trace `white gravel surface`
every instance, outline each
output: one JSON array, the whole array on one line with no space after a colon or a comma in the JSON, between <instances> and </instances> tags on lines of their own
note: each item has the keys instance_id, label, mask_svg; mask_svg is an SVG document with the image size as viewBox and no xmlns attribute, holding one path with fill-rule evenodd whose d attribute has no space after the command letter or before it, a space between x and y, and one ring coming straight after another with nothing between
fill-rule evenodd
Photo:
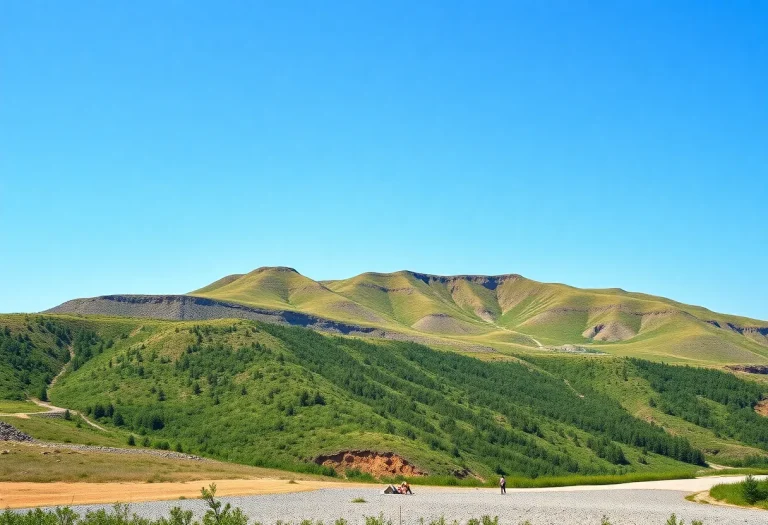
<instances>
[{"instance_id":1,"label":"white gravel surface","mask_svg":"<svg viewBox=\"0 0 768 525\"><path fill-rule=\"evenodd\" d=\"M529 491L515 491L503 496L491 489L414 488L416 494L412 496L384 496L375 488L345 489L326 489L310 492L275 495L228 497L220 499L242 509L251 519L269 525L279 520L296 523L305 518L324 521L328 525L341 516L352 525L364 524L364 516L384 515L395 525L399 525L401 514L403 524L417 524L422 517L427 521L445 516L448 521L457 520L465 524L469 518L483 515L498 516L500 525L516 525L528 519L532 525L599 525L605 515L613 525L664 525L671 514L675 513L688 524L695 519L702 520L705 525L768 525L768 511L753 510L693 503L684 499L689 491L632 489ZM204 512L204 504L199 500L131 503L130 510L142 516L155 518L167 515L170 507L177 506L194 511L198 519ZM74 507L82 515L88 510L111 507L103 505ZM363 497L367 503L351 503L352 499Z\"/></svg>"}]
</instances>

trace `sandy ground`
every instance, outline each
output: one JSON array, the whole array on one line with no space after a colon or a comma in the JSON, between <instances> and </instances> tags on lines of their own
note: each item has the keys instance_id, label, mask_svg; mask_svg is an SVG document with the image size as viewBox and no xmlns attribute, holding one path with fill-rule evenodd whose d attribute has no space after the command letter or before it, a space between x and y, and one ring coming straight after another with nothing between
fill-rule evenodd
<instances>
[{"instance_id":1,"label":"sandy ground","mask_svg":"<svg viewBox=\"0 0 768 525\"><path fill-rule=\"evenodd\" d=\"M310 491L325 488L353 488L356 484L303 480L292 483L286 480L270 479L255 479L251 480L204 480L185 482L157 483L128 482L124 483L71 483L63 482L43 483L21 482L0 482L0 509L9 508L24 508L44 506L76 505L120 502L127 503L149 501L172 500L183 498L199 498L201 488L216 482L218 496L277 494Z\"/></svg>"},{"instance_id":2,"label":"sandy ground","mask_svg":"<svg viewBox=\"0 0 768 525\"><path fill-rule=\"evenodd\" d=\"M130 482L122 483L28 483L6 482L0 483L0 508L25 508L64 505L98 504L119 502L126 503L199 498L201 487L216 483L218 496L240 496L290 493L312 491L320 489L340 489L363 488L370 490L381 488L376 485L304 480L293 482L275 479L252 479L248 480L203 480L187 482L149 483ZM508 488L507 493L578 492L629 490L656 490L694 493L706 491L718 483L742 481L743 476L712 476L692 479L640 482L611 485L593 485L524 489ZM421 493L460 492L475 492L479 489L464 489L453 487L420 487L413 487ZM756 476L763 479L767 476Z\"/></svg>"}]
</instances>

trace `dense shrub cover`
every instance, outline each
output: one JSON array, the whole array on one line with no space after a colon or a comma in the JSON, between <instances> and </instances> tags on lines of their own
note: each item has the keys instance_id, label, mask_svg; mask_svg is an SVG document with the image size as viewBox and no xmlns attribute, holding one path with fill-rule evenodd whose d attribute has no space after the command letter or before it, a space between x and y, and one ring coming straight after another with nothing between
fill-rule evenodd
<instances>
[{"instance_id":1,"label":"dense shrub cover","mask_svg":"<svg viewBox=\"0 0 768 525\"><path fill-rule=\"evenodd\" d=\"M657 403L660 409L667 413L675 415L699 426L711 429L718 433L761 448L768 450L768 419L756 413L754 407L763 397L763 390L758 384L741 380L732 374L715 370L682 366L672 366L635 359L631 362L641 376L648 380L653 389L659 394Z\"/></svg>"},{"instance_id":2,"label":"dense shrub cover","mask_svg":"<svg viewBox=\"0 0 768 525\"><path fill-rule=\"evenodd\" d=\"M58 322L45 318L40 317L29 319L21 326L13 330L8 326L0 326L0 399L23 399L27 396L40 396L49 382L69 359L68 345L72 336L72 330Z\"/></svg>"},{"instance_id":3,"label":"dense shrub cover","mask_svg":"<svg viewBox=\"0 0 768 525\"><path fill-rule=\"evenodd\" d=\"M85 330L76 336L76 359L82 358L79 368L64 377L51 392L55 402L82 411L102 423L129 431L136 445L185 451L248 464L335 475L332 469L312 462L317 455L340 450L387 450L397 452L435 476L494 476L500 473L522 477L623 474L630 472L682 471L685 464L703 464L703 455L682 438L670 436L664 430L633 417L610 396L594 391L579 397L561 377L518 362L487 362L449 352L440 352L412 343L373 341L329 336L298 328L247 322L214 322L201 324L161 325L162 332L148 327L115 338L115 344Z\"/></svg>"}]
</instances>

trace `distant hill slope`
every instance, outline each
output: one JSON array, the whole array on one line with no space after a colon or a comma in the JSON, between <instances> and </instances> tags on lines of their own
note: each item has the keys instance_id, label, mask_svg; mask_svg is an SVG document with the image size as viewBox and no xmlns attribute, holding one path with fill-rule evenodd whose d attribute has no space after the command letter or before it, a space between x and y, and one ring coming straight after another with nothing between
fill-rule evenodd
<instances>
[{"instance_id":1,"label":"distant hill slope","mask_svg":"<svg viewBox=\"0 0 768 525\"><path fill-rule=\"evenodd\" d=\"M368 335L409 339L434 345L457 346L472 350L521 351L549 348L584 349L669 361L718 364L739 363L768 363L768 322L713 312L701 307L683 304L669 299L617 289L580 289L561 284L542 283L513 274L494 276L441 276L405 271L386 274L366 273L347 279L332 281L314 281L287 267L266 267L244 274L227 276L186 296L172 296L179 307L171 312L163 310L161 315L152 315L118 296L71 301L49 311L57 313L95 313L178 319L209 319L219 317L241 317ZM307 315L311 321L294 322L284 317L291 312ZM216 306L201 303L201 298L216 301ZM256 317L252 309L257 313L279 319ZM194 302L194 309L180 304Z\"/></svg>"}]
</instances>

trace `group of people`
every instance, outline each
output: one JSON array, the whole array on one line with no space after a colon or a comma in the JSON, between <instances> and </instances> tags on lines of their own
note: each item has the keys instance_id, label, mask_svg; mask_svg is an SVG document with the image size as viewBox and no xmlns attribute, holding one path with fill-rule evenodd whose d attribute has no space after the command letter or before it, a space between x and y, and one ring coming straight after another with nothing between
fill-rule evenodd
<instances>
[{"instance_id":1,"label":"group of people","mask_svg":"<svg viewBox=\"0 0 768 525\"><path fill-rule=\"evenodd\" d=\"M390 485L385 489L385 493L393 494L414 495L409 484L407 481L403 481L400 485L396 486L394 485Z\"/></svg>"}]
</instances>

